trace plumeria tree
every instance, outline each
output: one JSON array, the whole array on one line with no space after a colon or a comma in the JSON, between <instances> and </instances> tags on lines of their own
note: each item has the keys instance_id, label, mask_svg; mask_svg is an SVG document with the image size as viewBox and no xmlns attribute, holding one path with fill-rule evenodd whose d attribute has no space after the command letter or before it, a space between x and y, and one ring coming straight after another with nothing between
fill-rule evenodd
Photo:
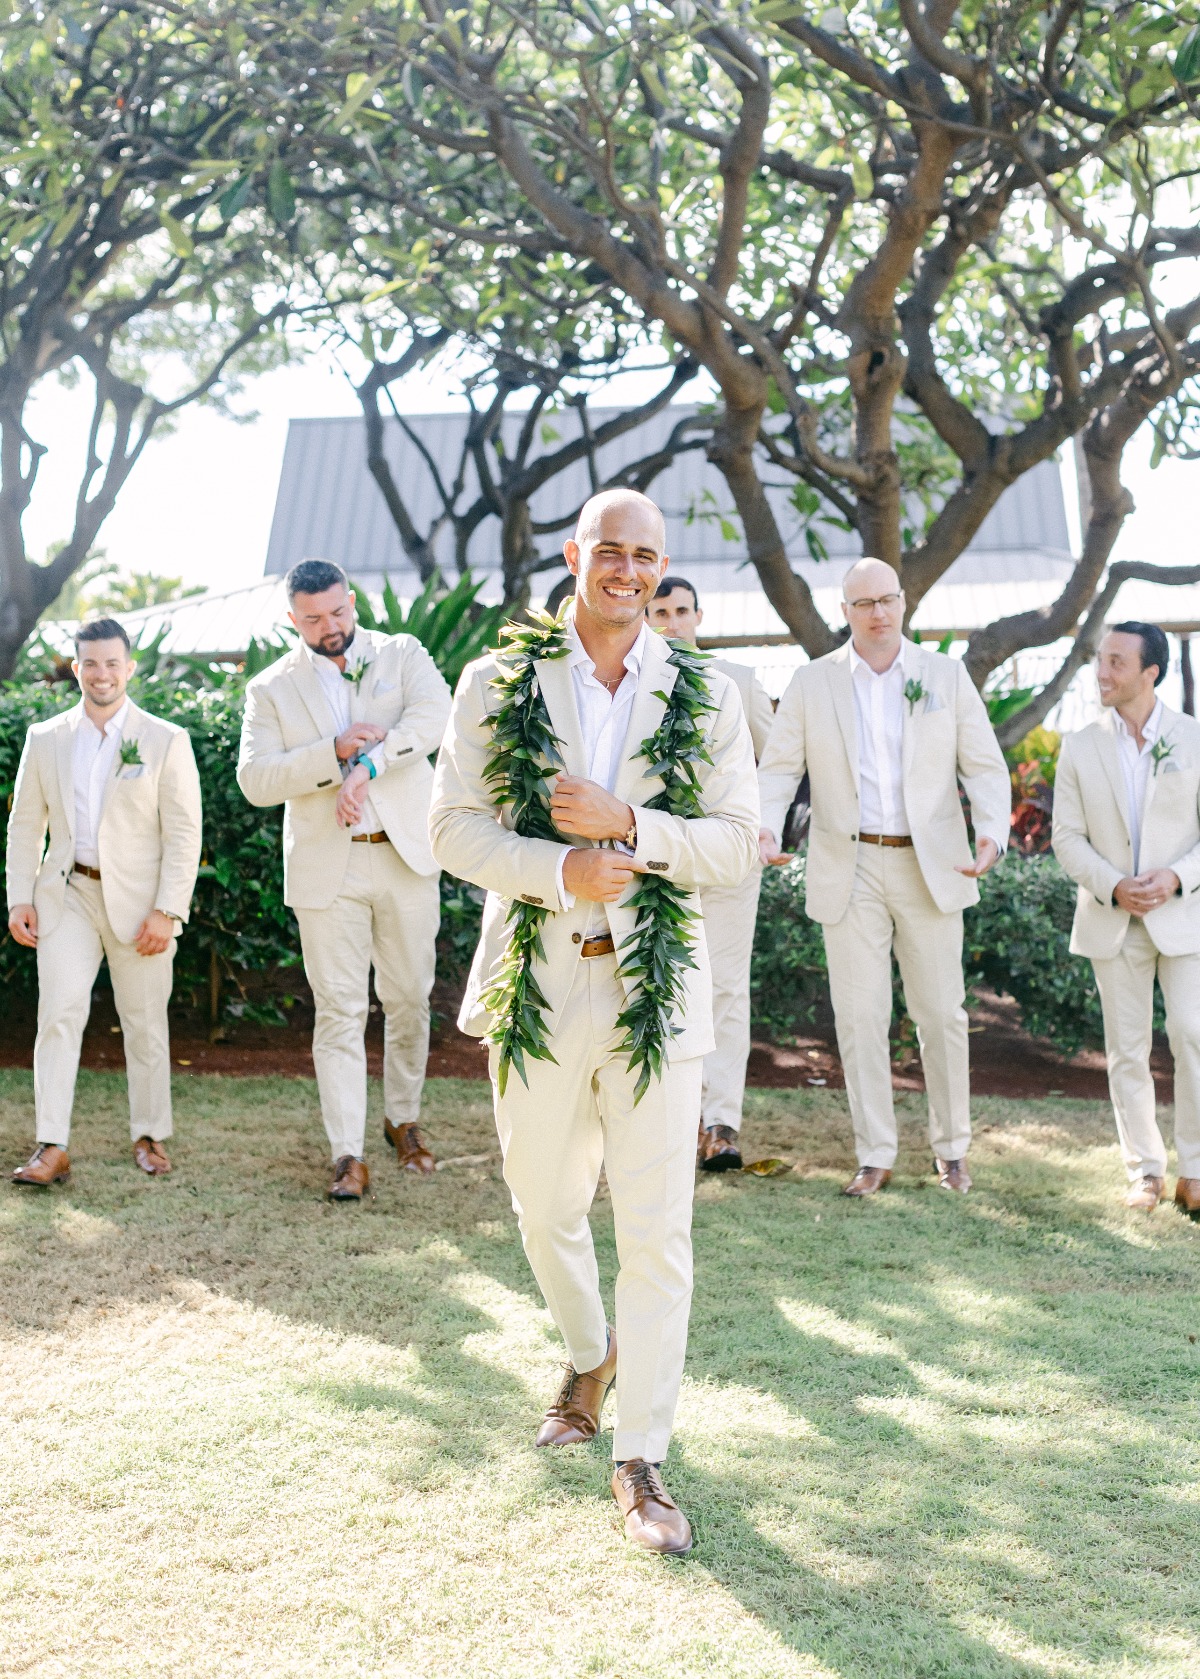
<instances>
[{"instance_id":1,"label":"plumeria tree","mask_svg":"<svg viewBox=\"0 0 1200 1679\"><path fill-rule=\"evenodd\" d=\"M1019 649L1076 638L1060 675L1005 727L1010 734L1044 713L1087 653L1103 601L1113 544L1132 503L1121 477L1122 452L1140 426L1154 426L1161 452L1192 449L1200 296L1189 262L1200 253L1191 189L1200 156L1195 96L1200 70L1195 6L1051 0L1041 5L906 0L841 8L774 0L758 6L703 0L633 6L602 0L410 0L328 13L313 0L287 0L246 20L259 95L309 139L312 191L354 190L363 204L387 202L419 226L444 267L478 281L519 260L606 289L668 354L692 359L719 393L705 447L725 478L764 591L797 640L815 656L837 640L789 558L763 479L783 473L819 557L824 526L838 520L901 572L911 613L964 549L1008 485L1080 437L1090 510L1077 567L1051 606L999 620L973 635L966 658L980 685ZM1137 574L1191 581L1190 568L1141 567Z\"/></svg>"},{"instance_id":2,"label":"plumeria tree","mask_svg":"<svg viewBox=\"0 0 1200 1679\"><path fill-rule=\"evenodd\" d=\"M277 359L284 351L277 329L287 315L285 256L295 208L277 129L246 96L244 35L222 7L222 31L209 36L194 28L214 7L74 0L58 8L22 6L11 9L0 48L0 635L0 677L8 674L29 631L87 556L148 441L189 403L227 400L242 374ZM91 419L65 538L45 565L30 559L23 528L47 446L38 439L34 403L46 380L73 380L90 394Z\"/></svg>"}]
</instances>

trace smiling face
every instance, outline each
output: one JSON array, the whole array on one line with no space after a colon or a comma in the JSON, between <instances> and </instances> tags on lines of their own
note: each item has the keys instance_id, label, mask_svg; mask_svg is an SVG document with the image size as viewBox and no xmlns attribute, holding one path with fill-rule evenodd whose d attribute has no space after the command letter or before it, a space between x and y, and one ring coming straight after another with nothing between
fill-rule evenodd
<instances>
[{"instance_id":1,"label":"smiling face","mask_svg":"<svg viewBox=\"0 0 1200 1679\"><path fill-rule=\"evenodd\" d=\"M1098 650L1096 664L1097 683L1102 705L1119 709L1136 708L1152 700L1155 679L1158 673L1157 665L1143 666L1143 642L1139 635L1118 631L1110 631L1103 637Z\"/></svg>"},{"instance_id":2,"label":"smiling face","mask_svg":"<svg viewBox=\"0 0 1200 1679\"><path fill-rule=\"evenodd\" d=\"M114 712L124 700L128 682L136 666L123 641L115 637L110 639L81 641L72 668L85 699L99 712Z\"/></svg>"},{"instance_id":3,"label":"smiling face","mask_svg":"<svg viewBox=\"0 0 1200 1679\"><path fill-rule=\"evenodd\" d=\"M293 597L289 618L310 650L331 658L340 658L353 639L356 632L355 595L343 585L339 584L319 593L311 594L298 593Z\"/></svg>"},{"instance_id":4,"label":"smiling face","mask_svg":"<svg viewBox=\"0 0 1200 1679\"><path fill-rule=\"evenodd\" d=\"M566 564L577 580L575 612L576 626L590 624L602 632L612 633L640 625L667 566L663 516L650 500L634 492L614 492L596 497L584 507L574 539L563 544Z\"/></svg>"},{"instance_id":5,"label":"smiling face","mask_svg":"<svg viewBox=\"0 0 1200 1679\"><path fill-rule=\"evenodd\" d=\"M652 628L668 638L680 639L696 647L699 628L704 615L690 589L676 586L667 596L654 598L647 610L647 620Z\"/></svg>"}]
</instances>

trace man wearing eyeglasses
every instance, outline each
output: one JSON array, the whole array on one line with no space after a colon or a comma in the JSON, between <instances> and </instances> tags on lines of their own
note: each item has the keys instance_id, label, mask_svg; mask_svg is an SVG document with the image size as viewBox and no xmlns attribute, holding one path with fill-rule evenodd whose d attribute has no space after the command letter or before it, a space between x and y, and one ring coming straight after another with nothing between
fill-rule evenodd
<instances>
[{"instance_id":1,"label":"man wearing eyeglasses","mask_svg":"<svg viewBox=\"0 0 1200 1679\"><path fill-rule=\"evenodd\" d=\"M862 559L849 570L843 584L843 611L851 636L837 651L800 668L782 698L759 771L762 818L760 849L764 864L783 863L778 840L787 809L806 770L810 778L811 817L806 876L806 913L822 923L837 1034L856 1144L858 1170L842 1193L855 1198L874 1194L890 1181L897 1151L888 1033L892 1010L891 958L898 960L908 1011L916 1025L929 1102L929 1133L939 1185L965 1194L972 1184L966 1164L970 1137L968 1032L962 965L963 908L978 901L977 879L996 863L1007 845L1011 806L1010 776L983 704L962 663L903 638L904 596L894 569L877 559ZM973 858L959 792L960 782L969 800L977 843Z\"/></svg>"}]
</instances>

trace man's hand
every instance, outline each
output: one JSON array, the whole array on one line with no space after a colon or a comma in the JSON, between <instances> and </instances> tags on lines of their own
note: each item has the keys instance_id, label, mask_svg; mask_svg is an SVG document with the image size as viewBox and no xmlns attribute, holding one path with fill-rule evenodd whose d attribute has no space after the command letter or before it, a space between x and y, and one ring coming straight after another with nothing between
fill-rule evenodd
<instances>
[{"instance_id":1,"label":"man's hand","mask_svg":"<svg viewBox=\"0 0 1200 1679\"><path fill-rule=\"evenodd\" d=\"M15 905L9 914L8 923L10 934L18 944L30 948L36 948L38 941L38 921L37 912L32 904Z\"/></svg>"},{"instance_id":2,"label":"man's hand","mask_svg":"<svg viewBox=\"0 0 1200 1679\"><path fill-rule=\"evenodd\" d=\"M171 917L154 908L144 920L135 936L134 945L138 954L144 956L152 956L164 953L168 948L175 933L175 923Z\"/></svg>"},{"instance_id":3,"label":"man's hand","mask_svg":"<svg viewBox=\"0 0 1200 1679\"><path fill-rule=\"evenodd\" d=\"M335 751L338 759L344 762L348 761L361 751L369 748L385 739L386 730L377 725L365 722L356 722L335 738Z\"/></svg>"},{"instance_id":4,"label":"man's hand","mask_svg":"<svg viewBox=\"0 0 1200 1679\"><path fill-rule=\"evenodd\" d=\"M592 902L615 902L621 898L635 874L643 872L635 868L631 858L613 850L573 848L564 859L562 875L564 888L576 897Z\"/></svg>"},{"instance_id":5,"label":"man's hand","mask_svg":"<svg viewBox=\"0 0 1200 1679\"><path fill-rule=\"evenodd\" d=\"M336 820L341 827L352 827L361 820L365 791L372 779L369 771L364 765L356 765L346 777L338 794L335 809Z\"/></svg>"},{"instance_id":6,"label":"man's hand","mask_svg":"<svg viewBox=\"0 0 1200 1679\"><path fill-rule=\"evenodd\" d=\"M585 778L560 775L556 778L551 797L551 815L556 827L562 832L596 841L624 838L635 822L635 813L629 805L617 799L598 784Z\"/></svg>"},{"instance_id":7,"label":"man's hand","mask_svg":"<svg viewBox=\"0 0 1200 1679\"><path fill-rule=\"evenodd\" d=\"M979 878L991 869L999 859L1000 851L996 842L989 837L981 836L977 841L974 864L956 866L956 871L970 878Z\"/></svg>"},{"instance_id":8,"label":"man's hand","mask_svg":"<svg viewBox=\"0 0 1200 1679\"><path fill-rule=\"evenodd\" d=\"M764 827L759 829L759 856L763 867L788 864L792 859L792 855L781 850L774 833Z\"/></svg>"},{"instance_id":9,"label":"man's hand","mask_svg":"<svg viewBox=\"0 0 1200 1679\"><path fill-rule=\"evenodd\" d=\"M1119 907L1140 918L1168 901L1180 888L1180 880L1176 873L1170 869L1151 870L1134 877L1126 877L1119 882L1114 890L1114 898Z\"/></svg>"}]
</instances>

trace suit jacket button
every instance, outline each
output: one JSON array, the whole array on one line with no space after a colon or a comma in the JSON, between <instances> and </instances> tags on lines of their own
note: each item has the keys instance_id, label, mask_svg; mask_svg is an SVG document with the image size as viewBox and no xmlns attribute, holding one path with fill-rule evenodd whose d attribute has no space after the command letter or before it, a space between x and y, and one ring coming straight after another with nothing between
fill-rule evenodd
<instances>
[{"instance_id":1,"label":"suit jacket button","mask_svg":"<svg viewBox=\"0 0 1200 1679\"><path fill-rule=\"evenodd\" d=\"M850 837L851 842L857 842L858 837L857 834L852 834Z\"/></svg>"},{"instance_id":2,"label":"suit jacket button","mask_svg":"<svg viewBox=\"0 0 1200 1679\"><path fill-rule=\"evenodd\" d=\"M578 932L572 933L572 943L577 945L582 943L582 935Z\"/></svg>"}]
</instances>

